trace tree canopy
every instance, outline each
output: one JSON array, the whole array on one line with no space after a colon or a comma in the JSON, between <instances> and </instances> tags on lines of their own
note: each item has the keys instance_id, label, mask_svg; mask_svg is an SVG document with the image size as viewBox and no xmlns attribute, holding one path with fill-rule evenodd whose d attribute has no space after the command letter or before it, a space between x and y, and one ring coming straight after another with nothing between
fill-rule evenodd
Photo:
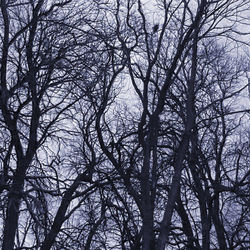
<instances>
[{"instance_id":1,"label":"tree canopy","mask_svg":"<svg viewBox=\"0 0 250 250\"><path fill-rule=\"evenodd\" d=\"M87 1L65 0L1 0L0 27L0 221L1 228L0 245L3 250L22 249L84 249L88 250L113 249L117 250L212 249L247 249L250 245L249 234L250 164L249 143L250 134L249 121L250 108L249 91L249 31L248 21L250 2L243 0L169 0L144 1L140 0L99 0Z\"/></svg>"}]
</instances>

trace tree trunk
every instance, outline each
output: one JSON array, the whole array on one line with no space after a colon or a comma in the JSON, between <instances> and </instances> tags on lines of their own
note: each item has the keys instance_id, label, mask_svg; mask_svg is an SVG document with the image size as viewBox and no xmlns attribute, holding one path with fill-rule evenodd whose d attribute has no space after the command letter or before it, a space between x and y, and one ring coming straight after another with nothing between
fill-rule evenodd
<instances>
[{"instance_id":1,"label":"tree trunk","mask_svg":"<svg viewBox=\"0 0 250 250\"><path fill-rule=\"evenodd\" d=\"M175 164L174 162L175 171L171 184L171 186L170 191L168 196L168 200L161 225L160 229L160 233L157 242L157 250L165 250L165 246L168 240L168 238L170 230L170 226L173 212L176 200L179 193L181 176L182 169L182 165L186 151L188 147L189 140L188 135L184 134L175 158Z\"/></svg>"},{"instance_id":2,"label":"tree trunk","mask_svg":"<svg viewBox=\"0 0 250 250\"><path fill-rule=\"evenodd\" d=\"M20 208L22 197L22 196L25 174L28 164L24 161L22 161L18 164L16 172L14 176L13 183L8 196L8 200L7 217L5 223L4 230L3 245L2 249L5 250L10 250L14 249L14 244L16 231L18 227L19 208Z\"/></svg>"}]
</instances>

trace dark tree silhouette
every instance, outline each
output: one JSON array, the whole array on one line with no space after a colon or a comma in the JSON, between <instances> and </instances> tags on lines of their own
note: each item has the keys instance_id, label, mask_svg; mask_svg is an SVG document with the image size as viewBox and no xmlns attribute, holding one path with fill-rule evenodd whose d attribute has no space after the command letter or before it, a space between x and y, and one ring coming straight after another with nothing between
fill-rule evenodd
<instances>
[{"instance_id":1,"label":"dark tree silhouette","mask_svg":"<svg viewBox=\"0 0 250 250\"><path fill-rule=\"evenodd\" d=\"M0 136L0 223L2 227L1 246L3 250L20 249L134 249L153 250L176 249L246 249L249 245L248 215L249 211L249 152L249 108L245 102L249 102L244 53L250 50L244 36L250 35L243 31L246 26L248 2L243 0L213 0L167 1L116 0L84 1L67 0L49 1L15 1L1 0L0 28Z\"/></svg>"}]
</instances>

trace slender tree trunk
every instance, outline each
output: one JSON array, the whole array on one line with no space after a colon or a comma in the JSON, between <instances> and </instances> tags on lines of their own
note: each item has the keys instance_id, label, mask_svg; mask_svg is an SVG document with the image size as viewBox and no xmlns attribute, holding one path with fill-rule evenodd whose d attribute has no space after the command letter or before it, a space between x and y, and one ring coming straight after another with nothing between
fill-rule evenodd
<instances>
[{"instance_id":1,"label":"slender tree trunk","mask_svg":"<svg viewBox=\"0 0 250 250\"><path fill-rule=\"evenodd\" d=\"M18 164L16 173L15 173L12 186L9 192L8 199L7 217L5 223L4 231L3 244L2 249L5 250L10 250L14 249L14 246L15 236L18 225L19 209L21 204L22 196L24 181L25 174L27 167L27 163L24 161L22 161Z\"/></svg>"},{"instance_id":2,"label":"slender tree trunk","mask_svg":"<svg viewBox=\"0 0 250 250\"><path fill-rule=\"evenodd\" d=\"M194 242L198 243L195 239L193 233L192 226L189 219L188 215L183 204L182 203L180 195L177 199L177 207L176 209L182 221L183 228L183 232L184 232L187 238L187 250L191 250L196 249L194 245Z\"/></svg>"},{"instance_id":3,"label":"slender tree trunk","mask_svg":"<svg viewBox=\"0 0 250 250\"><path fill-rule=\"evenodd\" d=\"M72 197L74 193L82 181L87 178L85 174L85 173L78 175L74 182L72 184L67 190L62 198L62 200L59 208L57 212L53 223L50 231L46 236L44 242L42 243L41 250L47 250L51 249L60 230L62 225L65 220L65 217L66 213L71 201L72 201Z\"/></svg>"},{"instance_id":4,"label":"slender tree trunk","mask_svg":"<svg viewBox=\"0 0 250 250\"><path fill-rule=\"evenodd\" d=\"M144 158L142 171L141 176L142 207L143 215L142 213L143 221L143 250L155 250L155 233L153 229L154 225L154 220L153 216L154 212L154 207L155 181L156 183L155 177L156 159L156 153L155 149L157 148L157 141L159 125L159 116L151 116L149 123L149 133L147 137L143 147L144 153ZM152 163L153 160L153 165Z\"/></svg>"},{"instance_id":5,"label":"slender tree trunk","mask_svg":"<svg viewBox=\"0 0 250 250\"><path fill-rule=\"evenodd\" d=\"M196 79L197 63L197 48L199 28L199 24L201 16L197 16L197 20L194 27L194 36L192 50L192 59L191 76L188 82L187 98L186 107L186 120L185 131L183 137L176 155L176 159L174 164L175 170L174 177L173 177L166 208L162 222L160 233L158 240L158 250L164 250L168 239L173 211L180 187L181 174L183 166L182 166L185 155L187 150L188 150L189 144L190 139L194 136L195 132L195 121L196 117L195 106L195 97L194 88ZM201 7L199 15L203 15L201 9L203 9L207 1L202 1Z\"/></svg>"},{"instance_id":6,"label":"slender tree trunk","mask_svg":"<svg viewBox=\"0 0 250 250\"><path fill-rule=\"evenodd\" d=\"M175 205L176 200L179 193L181 176L182 169L182 165L186 151L188 148L188 144L189 140L188 135L184 134L177 153L175 158L176 158L174 166L175 166L175 172L172 180L171 185L170 191L168 196L168 200L161 225L160 232L157 242L157 250L165 250L165 246L168 240L170 230L170 226L173 212Z\"/></svg>"},{"instance_id":7,"label":"slender tree trunk","mask_svg":"<svg viewBox=\"0 0 250 250\"><path fill-rule=\"evenodd\" d=\"M219 249L223 250L226 249L227 249L226 241L224 233L224 228L221 221L219 217L219 193L214 199L214 204L211 209L212 217L213 219L216 232L219 245Z\"/></svg>"},{"instance_id":8,"label":"slender tree trunk","mask_svg":"<svg viewBox=\"0 0 250 250\"><path fill-rule=\"evenodd\" d=\"M224 228L219 216L220 212L220 198L218 190L218 186L220 185L221 181L221 170L222 154L223 150L226 140L226 131L225 127L226 127L225 123L224 116L222 116L222 139L218 146L219 146L217 153L215 168L215 176L214 189L215 195L213 200L213 204L211 207L211 215L214 222L214 224L217 236L219 246L221 250L227 249L226 241L224 233Z\"/></svg>"},{"instance_id":9,"label":"slender tree trunk","mask_svg":"<svg viewBox=\"0 0 250 250\"><path fill-rule=\"evenodd\" d=\"M141 193L142 205L143 233L143 250L152 250L154 245L153 238L154 233L153 230L153 209L151 199L151 194L150 177L149 173L150 169L150 146L149 144L145 146L143 167L141 175Z\"/></svg>"}]
</instances>

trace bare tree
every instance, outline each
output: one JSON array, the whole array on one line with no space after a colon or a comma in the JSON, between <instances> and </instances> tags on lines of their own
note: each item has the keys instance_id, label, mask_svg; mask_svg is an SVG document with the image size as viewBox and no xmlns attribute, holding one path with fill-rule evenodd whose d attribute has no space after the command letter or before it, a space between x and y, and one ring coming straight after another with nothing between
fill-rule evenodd
<instances>
[{"instance_id":1,"label":"bare tree","mask_svg":"<svg viewBox=\"0 0 250 250\"><path fill-rule=\"evenodd\" d=\"M2 1L0 21L2 46L1 50L0 151L1 161L0 194L1 221L4 225L2 241L2 249L141 249L145 250L162 249L234 249L238 247L247 247L247 223L249 178L247 149L248 141L242 139L244 122L250 110L240 109L232 104L248 85L242 86L245 68L240 60L234 53L234 44L239 45L242 34L237 26L244 23L244 10L250 5L245 1L232 0L228 1L152 1L153 7L139 0L93 1L89 3L78 1Z\"/></svg>"},{"instance_id":2,"label":"bare tree","mask_svg":"<svg viewBox=\"0 0 250 250\"><path fill-rule=\"evenodd\" d=\"M190 144L194 155L196 148L197 128L195 128L196 112L194 101L196 94L195 90L197 71L198 46L209 36L223 35L233 30L233 26L225 28L217 26L221 18L225 20L231 16L230 11L237 2L216 2L202 1L195 6L187 2L177 3L171 0L169 3L163 2L159 6L163 14L162 23L155 26L150 25L149 16L140 1L130 2L126 5L116 0L116 12L114 18L116 22L117 38L121 51L124 53L129 77L139 101L140 107L139 111L140 117L133 125L138 128L131 135L137 134L138 145L136 150L142 155L140 161L136 163L140 166L137 175L139 186L139 192L127 176L124 167L125 157L122 153L123 143L113 132L112 119L107 121L105 110L107 106L107 97L103 97L105 106L100 108L101 116L103 116L103 126L101 120L97 119L97 130L101 148L122 177L129 192L135 200L142 217L143 225L143 234L142 239L143 249L154 249L158 243L157 249L164 249L166 244L171 227L171 220L180 187L182 170L185 166L184 161ZM169 101L169 105L177 104L180 109L177 114L177 118L182 113L179 121L181 125L178 129L174 143L178 140L177 144L170 155L173 157L171 161L174 170L167 196L167 201L163 217L159 222L159 234L157 234L154 216L157 187L160 182L158 171L158 149L160 145L160 132L162 128L162 117L168 108L167 98L175 98ZM191 63L190 76L183 78L186 94L184 102L180 103L174 93L168 96L174 82L178 80L180 72L185 63ZM200 203L203 222L203 244L204 250L210 246L209 237L209 218L204 201L201 198ZM112 49L120 49L111 44L107 44ZM109 133L110 142L104 139ZM243 2L236 6L243 8ZM134 165L127 169L137 169ZM190 48L193 54L188 56Z\"/></svg>"},{"instance_id":3,"label":"bare tree","mask_svg":"<svg viewBox=\"0 0 250 250\"><path fill-rule=\"evenodd\" d=\"M4 220L3 249L13 249L17 230L21 204L23 200L31 213L31 217L37 220L31 200L43 204L46 197L40 192L41 183L37 183L43 170L39 163L44 158L43 147L49 140L58 138L58 133L62 130L64 114L76 101L71 98L71 90L74 86L70 84L74 77L74 51L78 50L75 39L69 9L65 8L72 1L65 1L50 3L45 1L21 2L1 1L1 24L2 28L1 37L2 44L1 53L1 124L8 139L4 142L7 153L3 152L3 173L1 187L7 191L7 205L4 209L6 216ZM48 167L52 167L54 159L50 158L48 162ZM33 190L39 197L35 198L31 195ZM23 241L27 237L25 233Z\"/></svg>"}]
</instances>

